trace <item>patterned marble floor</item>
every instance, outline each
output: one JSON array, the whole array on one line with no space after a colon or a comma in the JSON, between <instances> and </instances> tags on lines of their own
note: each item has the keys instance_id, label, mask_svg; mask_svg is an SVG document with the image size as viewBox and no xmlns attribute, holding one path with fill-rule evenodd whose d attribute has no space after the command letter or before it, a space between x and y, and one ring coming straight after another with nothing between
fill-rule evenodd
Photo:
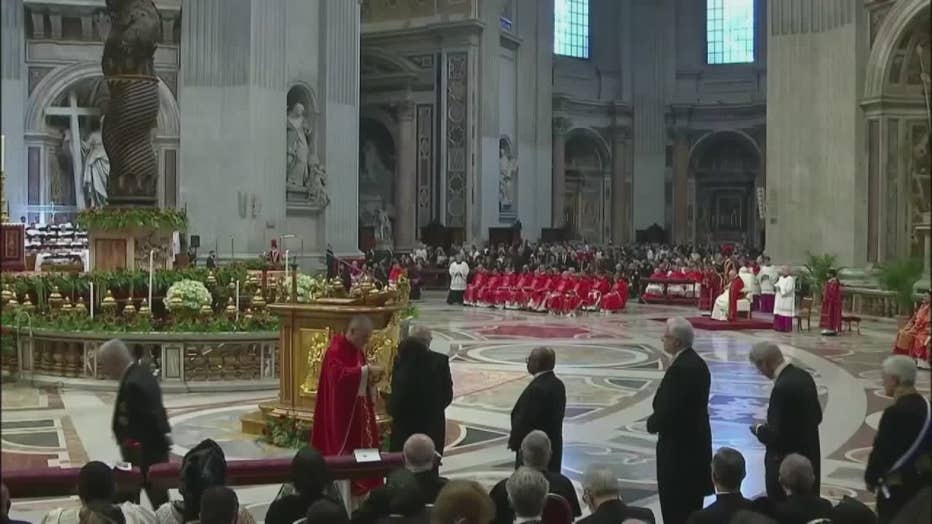
<instances>
[{"instance_id":1,"label":"patterned marble floor","mask_svg":"<svg viewBox=\"0 0 932 524\"><path fill-rule=\"evenodd\" d=\"M557 372L567 385L568 402L565 426L564 473L577 482L588 463L608 463L623 481L625 500L657 509L653 437L644 428L654 392L668 362L661 350L662 323L653 319L696 313L689 308L629 304L627 312L610 316L594 314L568 319L539 314L446 306L439 295L430 295L421 304L418 322L434 329L434 350L450 355L456 399L448 411L448 452L441 470L445 476L477 479L489 485L511 473L514 455L505 448L511 406L530 378L524 370L524 358L533 347L547 344L557 350ZM710 367L713 379L710 403L714 446L733 445L744 453L750 470L743 490L749 497L763 492L763 450L746 428L764 415L771 385L746 360L754 341L776 340L793 361L814 373L825 412L821 433L823 456L823 495L836 500L847 494L870 502L862 481L863 468L882 409L889 403L880 385L879 364L890 351L895 326L887 321L866 322L861 333L822 338L817 331L781 335L770 331L698 331L695 346ZM4 383L2 394L2 468L78 465L90 459L114 462L119 455L108 429L114 394L67 389L38 389L22 383ZM206 436L219 441L230 459L289 456L291 451L276 449L240 433L238 416L275 395L276 391L211 394L197 393L165 395L175 442L174 453L179 456ZM260 521L278 486L238 489L240 497ZM14 503L14 514L37 521L48 508L77 503L73 500L28 500ZM929 393L929 374L924 372L919 388Z\"/></svg>"}]
</instances>

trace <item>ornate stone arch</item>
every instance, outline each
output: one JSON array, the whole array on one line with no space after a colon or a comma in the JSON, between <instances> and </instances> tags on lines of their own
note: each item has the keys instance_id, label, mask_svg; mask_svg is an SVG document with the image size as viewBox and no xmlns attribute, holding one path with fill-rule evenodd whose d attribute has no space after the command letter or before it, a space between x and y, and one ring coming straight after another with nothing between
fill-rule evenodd
<instances>
[{"instance_id":1,"label":"ornate stone arch","mask_svg":"<svg viewBox=\"0 0 932 524\"><path fill-rule=\"evenodd\" d=\"M697 151L701 151L700 146L704 146L704 142L714 138L715 139L723 138L728 135L733 135L740 141L744 142L754 150L760 159L762 152L761 147L755 139L745 132L739 129L729 129L727 130L720 130L708 132L692 143L689 155L691 160L694 158Z\"/></svg>"},{"instance_id":2,"label":"ornate stone arch","mask_svg":"<svg viewBox=\"0 0 932 524\"><path fill-rule=\"evenodd\" d=\"M877 32L867 63L865 82L864 99L870 100L882 97L892 60L897 44L902 36L921 15L929 13L930 5L928 0L899 0L890 9Z\"/></svg>"},{"instance_id":3,"label":"ornate stone arch","mask_svg":"<svg viewBox=\"0 0 932 524\"><path fill-rule=\"evenodd\" d=\"M599 243L611 238L612 164L611 150L607 141L596 131L587 127L577 127L569 130L566 135L565 158L566 177L565 181L564 210L554 210L563 214L564 218L563 222L568 227L570 234L577 238ZM587 155L595 155L594 163L586 164L573 161L575 155ZM574 150L579 145L591 149Z\"/></svg>"},{"instance_id":4,"label":"ornate stone arch","mask_svg":"<svg viewBox=\"0 0 932 524\"><path fill-rule=\"evenodd\" d=\"M567 132L566 139L567 144L578 138L592 141L596 147L596 150L600 158L602 167L605 172L604 174L609 174L611 163L611 150L607 141L596 131L587 127L579 127L571 129Z\"/></svg>"}]
</instances>

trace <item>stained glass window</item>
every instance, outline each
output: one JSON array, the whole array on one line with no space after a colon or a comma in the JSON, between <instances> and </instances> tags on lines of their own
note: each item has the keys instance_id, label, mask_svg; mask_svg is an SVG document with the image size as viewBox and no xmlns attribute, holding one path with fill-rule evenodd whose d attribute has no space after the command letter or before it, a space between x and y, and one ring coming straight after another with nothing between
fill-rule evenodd
<instances>
[{"instance_id":1,"label":"stained glass window","mask_svg":"<svg viewBox=\"0 0 932 524\"><path fill-rule=\"evenodd\" d=\"M715 64L750 63L754 61L754 0L707 0L707 63Z\"/></svg>"},{"instance_id":2,"label":"stained glass window","mask_svg":"<svg viewBox=\"0 0 932 524\"><path fill-rule=\"evenodd\" d=\"M589 59L589 0L555 0L555 19L554 53L567 56L585 59Z\"/></svg>"}]
</instances>

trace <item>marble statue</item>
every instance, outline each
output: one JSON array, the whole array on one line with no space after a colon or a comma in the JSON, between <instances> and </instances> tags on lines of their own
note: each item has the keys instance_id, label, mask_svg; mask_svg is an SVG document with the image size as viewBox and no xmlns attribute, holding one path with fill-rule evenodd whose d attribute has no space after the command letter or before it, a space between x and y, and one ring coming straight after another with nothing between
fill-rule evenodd
<instances>
[{"instance_id":1,"label":"marble statue","mask_svg":"<svg viewBox=\"0 0 932 524\"><path fill-rule=\"evenodd\" d=\"M500 172L499 197L500 209L505 210L511 210L514 204L514 192L515 178L517 174L517 160L510 157L504 148L500 148L499 164Z\"/></svg>"},{"instance_id":2,"label":"marble statue","mask_svg":"<svg viewBox=\"0 0 932 524\"><path fill-rule=\"evenodd\" d=\"M81 143L82 152L84 156L83 167L83 181L84 195L90 207L102 207L106 205L108 200L108 194L107 190L110 172L110 162L103 144L102 135L98 129L90 133L85 141Z\"/></svg>"},{"instance_id":3,"label":"marble statue","mask_svg":"<svg viewBox=\"0 0 932 524\"><path fill-rule=\"evenodd\" d=\"M288 190L303 192L307 190L309 181L311 156L312 133L306 119L304 105L296 102L287 115L287 147L286 151L287 157L287 176L286 181Z\"/></svg>"},{"instance_id":4,"label":"marble statue","mask_svg":"<svg viewBox=\"0 0 932 524\"><path fill-rule=\"evenodd\" d=\"M392 227L389 215L385 209L379 209L377 212L377 226L375 230L375 237L380 243L387 244L391 244L393 240L392 235Z\"/></svg>"}]
</instances>

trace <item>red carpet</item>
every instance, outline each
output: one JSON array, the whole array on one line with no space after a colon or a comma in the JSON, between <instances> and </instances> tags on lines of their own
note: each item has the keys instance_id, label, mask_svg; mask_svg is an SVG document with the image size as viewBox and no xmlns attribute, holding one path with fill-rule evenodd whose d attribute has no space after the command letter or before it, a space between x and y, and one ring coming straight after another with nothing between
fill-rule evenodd
<instances>
[{"instance_id":1,"label":"red carpet","mask_svg":"<svg viewBox=\"0 0 932 524\"><path fill-rule=\"evenodd\" d=\"M725 330L739 331L740 330L760 330L773 328L773 320L762 318L761 319L755 318L749 320L744 318L739 319L730 322L713 320L709 317L688 317L687 319L695 329L699 329L712 331ZM656 318L652 320L666 322L667 318Z\"/></svg>"}]
</instances>

